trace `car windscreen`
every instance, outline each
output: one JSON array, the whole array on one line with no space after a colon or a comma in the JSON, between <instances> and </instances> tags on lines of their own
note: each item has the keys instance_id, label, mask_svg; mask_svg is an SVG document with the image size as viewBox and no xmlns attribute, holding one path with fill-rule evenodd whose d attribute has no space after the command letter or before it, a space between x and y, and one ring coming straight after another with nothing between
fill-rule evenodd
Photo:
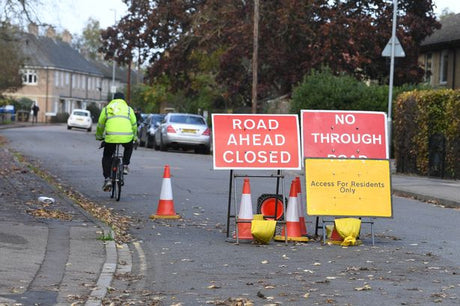
<instances>
[{"instance_id":1,"label":"car windscreen","mask_svg":"<svg viewBox=\"0 0 460 306\"><path fill-rule=\"evenodd\" d=\"M73 111L73 115L80 116L86 116L84 117L88 116L88 113L79 111L75 111L74 113Z\"/></svg>"},{"instance_id":2,"label":"car windscreen","mask_svg":"<svg viewBox=\"0 0 460 306\"><path fill-rule=\"evenodd\" d=\"M164 117L162 116L152 116L150 119L150 124L154 124L158 122L161 122L162 121Z\"/></svg>"},{"instance_id":3,"label":"car windscreen","mask_svg":"<svg viewBox=\"0 0 460 306\"><path fill-rule=\"evenodd\" d=\"M175 123L196 124L194 125L205 125L205 123L203 119L199 117L191 116L176 115L172 115L170 119L170 122Z\"/></svg>"}]
</instances>

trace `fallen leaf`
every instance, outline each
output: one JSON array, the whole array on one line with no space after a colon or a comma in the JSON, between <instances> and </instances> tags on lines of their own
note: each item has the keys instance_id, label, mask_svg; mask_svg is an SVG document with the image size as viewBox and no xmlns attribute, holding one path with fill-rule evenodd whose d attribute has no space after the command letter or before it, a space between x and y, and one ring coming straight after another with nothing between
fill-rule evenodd
<instances>
[{"instance_id":1,"label":"fallen leaf","mask_svg":"<svg viewBox=\"0 0 460 306\"><path fill-rule=\"evenodd\" d=\"M222 287L219 286L214 284L207 287L209 289L218 289Z\"/></svg>"},{"instance_id":2,"label":"fallen leaf","mask_svg":"<svg viewBox=\"0 0 460 306\"><path fill-rule=\"evenodd\" d=\"M367 284L362 287L353 288L357 291L363 291L372 290L372 287Z\"/></svg>"}]
</instances>

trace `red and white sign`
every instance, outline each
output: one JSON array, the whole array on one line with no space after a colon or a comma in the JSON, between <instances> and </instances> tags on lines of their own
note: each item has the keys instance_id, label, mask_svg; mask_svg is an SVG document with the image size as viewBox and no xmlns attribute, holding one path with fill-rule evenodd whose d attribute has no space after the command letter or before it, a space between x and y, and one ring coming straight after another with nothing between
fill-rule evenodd
<instances>
[{"instance_id":1,"label":"red and white sign","mask_svg":"<svg viewBox=\"0 0 460 306\"><path fill-rule=\"evenodd\" d=\"M213 161L214 169L301 169L299 121L297 115L273 115L251 114L212 114L213 142Z\"/></svg>"},{"instance_id":2,"label":"red and white sign","mask_svg":"<svg viewBox=\"0 0 460 306\"><path fill-rule=\"evenodd\" d=\"M303 156L313 158L317 157L322 158L360 158L389 159L387 140L387 123L386 114L382 112L348 111L325 111L301 110L302 130L302 144Z\"/></svg>"}]
</instances>

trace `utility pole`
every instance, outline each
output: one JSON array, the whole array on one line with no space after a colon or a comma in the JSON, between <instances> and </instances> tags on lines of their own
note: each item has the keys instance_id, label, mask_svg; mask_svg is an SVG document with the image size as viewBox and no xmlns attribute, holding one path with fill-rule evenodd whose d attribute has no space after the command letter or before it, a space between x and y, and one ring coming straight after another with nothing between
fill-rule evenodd
<instances>
[{"instance_id":1,"label":"utility pole","mask_svg":"<svg viewBox=\"0 0 460 306\"><path fill-rule=\"evenodd\" d=\"M254 0L254 15L253 38L253 51L252 70L252 74L253 78L252 83L252 112L253 114L257 113L257 95L258 73L258 47L259 25L259 0Z\"/></svg>"},{"instance_id":2,"label":"utility pole","mask_svg":"<svg viewBox=\"0 0 460 306\"><path fill-rule=\"evenodd\" d=\"M114 96L114 95L116 91L115 80L115 68L116 64L115 59L115 55L113 59L112 79L111 89L112 97L113 100ZM110 9L114 11L114 26L116 26L116 10L114 9Z\"/></svg>"}]
</instances>

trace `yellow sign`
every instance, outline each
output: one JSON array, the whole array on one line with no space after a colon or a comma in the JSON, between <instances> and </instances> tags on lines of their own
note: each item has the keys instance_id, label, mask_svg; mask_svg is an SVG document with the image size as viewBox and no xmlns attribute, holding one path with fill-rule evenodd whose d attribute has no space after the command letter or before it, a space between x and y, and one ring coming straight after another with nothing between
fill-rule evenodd
<instances>
[{"instance_id":1,"label":"yellow sign","mask_svg":"<svg viewBox=\"0 0 460 306\"><path fill-rule=\"evenodd\" d=\"M390 169L389 160L363 159L326 159L306 158L305 165L307 215L344 216L379 217L392 217L392 205L391 190Z\"/></svg>"}]
</instances>

